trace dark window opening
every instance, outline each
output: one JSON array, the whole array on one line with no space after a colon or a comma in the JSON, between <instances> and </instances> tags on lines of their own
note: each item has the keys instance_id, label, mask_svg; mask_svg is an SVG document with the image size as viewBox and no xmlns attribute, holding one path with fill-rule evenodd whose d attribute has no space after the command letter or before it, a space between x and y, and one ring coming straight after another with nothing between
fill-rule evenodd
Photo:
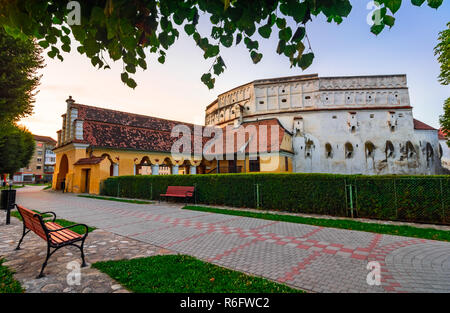
<instances>
[{"instance_id":1,"label":"dark window opening","mask_svg":"<svg viewBox=\"0 0 450 313\"><path fill-rule=\"evenodd\" d=\"M249 171L252 172L259 172L260 170L260 160L258 156L257 159L253 160L250 159L249 162Z\"/></svg>"},{"instance_id":2,"label":"dark window opening","mask_svg":"<svg viewBox=\"0 0 450 313\"><path fill-rule=\"evenodd\" d=\"M345 145L345 158L348 159L353 157L353 151L354 153L353 145L350 143L348 141Z\"/></svg>"}]
</instances>

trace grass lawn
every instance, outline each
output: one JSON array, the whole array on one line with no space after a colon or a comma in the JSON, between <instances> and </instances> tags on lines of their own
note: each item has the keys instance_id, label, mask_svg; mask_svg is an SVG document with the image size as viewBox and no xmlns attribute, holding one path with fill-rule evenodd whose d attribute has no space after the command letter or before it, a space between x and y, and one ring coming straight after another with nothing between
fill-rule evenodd
<instances>
[{"instance_id":1,"label":"grass lawn","mask_svg":"<svg viewBox=\"0 0 450 313\"><path fill-rule=\"evenodd\" d=\"M90 195L78 195L78 197L90 198L95 199L105 200L114 201L131 203L136 204L152 204L153 202L138 200L133 200L117 198L110 197L106 197Z\"/></svg>"},{"instance_id":2,"label":"grass lawn","mask_svg":"<svg viewBox=\"0 0 450 313\"><path fill-rule=\"evenodd\" d=\"M25 186L19 185L12 185L12 189L19 189L24 187ZM6 187L0 187L0 190L9 190L9 186L4 186Z\"/></svg>"},{"instance_id":3,"label":"grass lawn","mask_svg":"<svg viewBox=\"0 0 450 313\"><path fill-rule=\"evenodd\" d=\"M24 291L19 282L17 281L13 278L13 274L7 267L2 265L4 261L4 259L0 259L0 293L23 293Z\"/></svg>"},{"instance_id":4,"label":"grass lawn","mask_svg":"<svg viewBox=\"0 0 450 313\"><path fill-rule=\"evenodd\" d=\"M298 293L303 291L291 288L285 285L277 283L261 278L247 275L240 272L223 268L197 259L186 255L165 255L126 260L99 262L92 264L92 266L107 274L129 290L139 293L237 293Z\"/></svg>"},{"instance_id":5,"label":"grass lawn","mask_svg":"<svg viewBox=\"0 0 450 313\"><path fill-rule=\"evenodd\" d=\"M77 223L65 220L66 219L56 219L55 222L63 227L66 227ZM73 231L80 234L84 234L86 229L82 226L77 226L73 228L70 229ZM17 211L11 211L11 216L15 217L22 221L22 219L19 212ZM96 228L88 226L89 232L92 232ZM44 214L43 217L44 218L52 217L52 215L48 214ZM35 210L33 210L34 212L39 213L41 213Z\"/></svg>"},{"instance_id":6,"label":"grass lawn","mask_svg":"<svg viewBox=\"0 0 450 313\"><path fill-rule=\"evenodd\" d=\"M52 186L53 185L49 184L44 188L43 189L43 190L47 190L51 188Z\"/></svg>"},{"instance_id":7,"label":"grass lawn","mask_svg":"<svg viewBox=\"0 0 450 313\"><path fill-rule=\"evenodd\" d=\"M198 211L240 216L295 223L344 229L363 231L377 233L420 238L444 241L450 241L450 231L432 229L430 228L421 228L404 225L400 226L396 225L388 225L373 223L369 223L345 219L337 219L339 220L329 219L313 218L289 215L282 215L267 213L261 213L245 211L223 209L197 206L185 206L183 209Z\"/></svg>"}]
</instances>

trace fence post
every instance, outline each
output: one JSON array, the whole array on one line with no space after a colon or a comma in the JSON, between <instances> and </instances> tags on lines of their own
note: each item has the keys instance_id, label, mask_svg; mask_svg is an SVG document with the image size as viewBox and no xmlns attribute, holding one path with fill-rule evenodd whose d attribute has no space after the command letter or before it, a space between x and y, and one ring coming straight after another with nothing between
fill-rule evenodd
<instances>
[{"instance_id":1,"label":"fence post","mask_svg":"<svg viewBox=\"0 0 450 313\"><path fill-rule=\"evenodd\" d=\"M441 198L442 214L442 222L445 222L445 213L444 202L444 198L442 182L443 179L442 178L438 179L440 180L440 194Z\"/></svg>"},{"instance_id":2,"label":"fence post","mask_svg":"<svg viewBox=\"0 0 450 313\"><path fill-rule=\"evenodd\" d=\"M353 199L352 188L352 184L350 184L349 187L349 194L350 202L351 216L353 219Z\"/></svg>"}]
</instances>

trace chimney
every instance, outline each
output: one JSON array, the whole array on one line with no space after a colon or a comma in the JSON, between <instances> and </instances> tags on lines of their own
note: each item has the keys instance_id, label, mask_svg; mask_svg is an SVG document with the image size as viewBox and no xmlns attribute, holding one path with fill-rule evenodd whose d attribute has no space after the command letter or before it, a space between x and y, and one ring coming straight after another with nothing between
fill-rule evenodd
<instances>
[{"instance_id":1,"label":"chimney","mask_svg":"<svg viewBox=\"0 0 450 313\"><path fill-rule=\"evenodd\" d=\"M72 97L72 96L69 95L69 97L66 101L66 102L68 106L69 107L75 103L75 101Z\"/></svg>"}]
</instances>

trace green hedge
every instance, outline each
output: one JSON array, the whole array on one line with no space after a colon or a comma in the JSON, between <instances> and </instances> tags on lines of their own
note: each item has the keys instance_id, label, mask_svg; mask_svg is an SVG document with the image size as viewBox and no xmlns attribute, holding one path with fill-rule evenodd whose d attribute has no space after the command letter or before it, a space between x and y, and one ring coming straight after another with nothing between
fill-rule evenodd
<instances>
[{"instance_id":1,"label":"green hedge","mask_svg":"<svg viewBox=\"0 0 450 313\"><path fill-rule=\"evenodd\" d=\"M261 209L266 209L293 212L324 214L336 216L348 216L350 203L353 203L357 216L370 218L450 224L450 176L377 176L283 173L278 174L257 173L253 174L226 174L192 175L130 176L111 177L102 182L101 191L102 195L157 200L160 194L165 193L167 186L196 186L196 203L255 208L257 204L257 184L259 191L259 204ZM352 202L350 199L349 185L352 185Z\"/></svg>"}]
</instances>

